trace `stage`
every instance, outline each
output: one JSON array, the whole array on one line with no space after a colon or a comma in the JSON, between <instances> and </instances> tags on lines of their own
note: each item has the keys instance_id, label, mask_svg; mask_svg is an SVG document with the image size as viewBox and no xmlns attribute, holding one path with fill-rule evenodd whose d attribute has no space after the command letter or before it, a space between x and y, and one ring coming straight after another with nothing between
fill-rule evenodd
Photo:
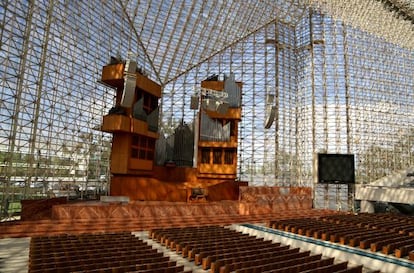
<instances>
[{"instance_id":1,"label":"stage","mask_svg":"<svg viewBox=\"0 0 414 273\"><path fill-rule=\"evenodd\" d=\"M231 215L256 215L277 213L281 211L296 210L307 210L312 209L312 188L302 187L247 187L240 187L238 200L229 200L213 201L209 200L209 196L203 199L186 202L156 201L130 201L128 197L120 196L109 196L100 199L104 201L70 202L65 198L55 198L47 199L22 201L22 220L30 220L51 219L58 220L81 219L105 219L116 218L135 219L143 217L151 217L208 216Z\"/></svg>"},{"instance_id":2,"label":"stage","mask_svg":"<svg viewBox=\"0 0 414 273\"><path fill-rule=\"evenodd\" d=\"M22 203L22 211L21 220L4 223L0 224L1 228L0 237L21 237L51 234L72 233L148 230L154 228L180 226L223 225L237 223L261 223L280 218L285 218L324 215L338 212L326 210L316 210L312 208L311 189L302 187L240 187L239 200L208 201L208 199L198 202L141 201L122 202L123 198L114 198L114 202L93 201L83 202L70 202L64 198L57 198L38 200L29 200Z\"/></svg>"}]
</instances>

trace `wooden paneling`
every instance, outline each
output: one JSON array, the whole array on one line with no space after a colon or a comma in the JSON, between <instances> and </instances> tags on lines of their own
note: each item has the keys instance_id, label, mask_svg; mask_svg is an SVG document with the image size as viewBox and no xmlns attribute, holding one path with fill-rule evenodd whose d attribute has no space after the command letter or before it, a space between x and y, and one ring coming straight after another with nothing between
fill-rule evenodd
<instances>
[{"instance_id":1,"label":"wooden paneling","mask_svg":"<svg viewBox=\"0 0 414 273\"><path fill-rule=\"evenodd\" d=\"M160 201L186 202L187 194L186 190L183 185L165 182L160 181L156 179L148 177L124 176L117 176L112 178L111 185L111 195L115 195L128 196L132 200Z\"/></svg>"},{"instance_id":2,"label":"wooden paneling","mask_svg":"<svg viewBox=\"0 0 414 273\"><path fill-rule=\"evenodd\" d=\"M159 137L159 134L148 130L148 125L145 121L134 119L124 115L110 114L112 115L107 115L103 117L103 123L101 129L101 131L114 133L119 132L133 133L142 135L150 137L156 139Z\"/></svg>"},{"instance_id":3,"label":"wooden paneling","mask_svg":"<svg viewBox=\"0 0 414 273\"><path fill-rule=\"evenodd\" d=\"M149 131L147 122L132 118L130 108L125 108L126 115L118 115L114 114L103 117L102 131L113 133L113 139L111 159L111 173L115 175L121 175L128 174L138 176L142 175L147 176L151 175L153 164L155 140L159 137L158 133ZM119 106L123 91L124 75L124 70L125 64L116 64L104 66L102 72L102 82L116 88L116 106ZM137 93L154 99L152 105L158 104L157 101L161 96L161 86L140 73L136 73L136 91ZM136 94L135 100L138 99Z\"/></svg>"},{"instance_id":4,"label":"wooden paneling","mask_svg":"<svg viewBox=\"0 0 414 273\"><path fill-rule=\"evenodd\" d=\"M101 129L102 131L107 132L130 132L131 130L131 124L130 119L128 116L113 114L109 115L107 115L103 117L103 123Z\"/></svg>"},{"instance_id":5,"label":"wooden paneling","mask_svg":"<svg viewBox=\"0 0 414 273\"><path fill-rule=\"evenodd\" d=\"M156 83L148 78L140 74L137 74L137 82L136 84L138 88L145 90L145 92L149 93L159 98L161 97L161 86Z\"/></svg>"},{"instance_id":6,"label":"wooden paneling","mask_svg":"<svg viewBox=\"0 0 414 273\"><path fill-rule=\"evenodd\" d=\"M101 81L111 86L116 87L122 87L124 81L123 77L124 69L124 64L115 64L113 65L103 66Z\"/></svg>"},{"instance_id":7,"label":"wooden paneling","mask_svg":"<svg viewBox=\"0 0 414 273\"><path fill-rule=\"evenodd\" d=\"M238 123L241 119L241 108L229 108L225 114L221 114L215 111L205 111L209 117L220 121L224 124L230 122L231 132L229 141L198 141L198 155L197 161L198 179L223 180L233 180L236 178L237 170L237 148L238 144L237 140L238 130ZM224 81L201 81L201 87L204 88L219 91L224 91ZM238 81L238 86L242 89L242 83Z\"/></svg>"},{"instance_id":8,"label":"wooden paneling","mask_svg":"<svg viewBox=\"0 0 414 273\"><path fill-rule=\"evenodd\" d=\"M205 141L199 141L198 146L201 147L221 148L237 148L237 142L223 142Z\"/></svg>"},{"instance_id":9,"label":"wooden paneling","mask_svg":"<svg viewBox=\"0 0 414 273\"><path fill-rule=\"evenodd\" d=\"M21 220L26 221L31 220L50 219L52 215L52 208L54 205L67 204L67 197L59 197L57 198L44 199L26 200L21 200L21 206L22 204L21 213Z\"/></svg>"},{"instance_id":10,"label":"wooden paneling","mask_svg":"<svg viewBox=\"0 0 414 273\"><path fill-rule=\"evenodd\" d=\"M224 88L224 82L222 81L202 81L201 83L201 87L204 88L210 89L218 91L222 91Z\"/></svg>"},{"instance_id":11,"label":"wooden paneling","mask_svg":"<svg viewBox=\"0 0 414 273\"><path fill-rule=\"evenodd\" d=\"M124 176L116 176L112 178L111 185L111 190L110 194L114 196L128 196L132 200L159 201L186 202L188 191L192 188L203 188L208 192L207 201L234 200L238 200L239 196L239 188L238 183L233 180L217 180L213 179L199 180L195 183L190 181L184 182L172 182L162 181L152 177L139 177L126 175Z\"/></svg>"},{"instance_id":12,"label":"wooden paneling","mask_svg":"<svg viewBox=\"0 0 414 273\"><path fill-rule=\"evenodd\" d=\"M196 168L188 167L172 167L154 166L154 178L156 178L162 181L169 182L181 183L184 182L191 184L197 182L197 170Z\"/></svg>"},{"instance_id":13,"label":"wooden paneling","mask_svg":"<svg viewBox=\"0 0 414 273\"><path fill-rule=\"evenodd\" d=\"M142 170L151 171L153 168L153 160L146 160L140 159L130 158L128 164L129 162L128 167L129 169L138 170Z\"/></svg>"},{"instance_id":14,"label":"wooden paneling","mask_svg":"<svg viewBox=\"0 0 414 273\"><path fill-rule=\"evenodd\" d=\"M201 87L204 88L210 89L218 91L222 91L224 88L224 81L202 81L201 83ZM242 82L236 82L237 85L241 88L242 88Z\"/></svg>"},{"instance_id":15,"label":"wooden paneling","mask_svg":"<svg viewBox=\"0 0 414 273\"><path fill-rule=\"evenodd\" d=\"M261 187L240 187L240 193L239 202L240 214L244 215L273 213L282 210L304 210L311 209L313 204L312 199L312 189L305 187L267 187L263 186Z\"/></svg>"},{"instance_id":16,"label":"wooden paneling","mask_svg":"<svg viewBox=\"0 0 414 273\"><path fill-rule=\"evenodd\" d=\"M112 142L111 165L111 173L118 174L124 174L128 173L128 159L130 155L131 138L129 134L114 134Z\"/></svg>"},{"instance_id":17,"label":"wooden paneling","mask_svg":"<svg viewBox=\"0 0 414 273\"><path fill-rule=\"evenodd\" d=\"M222 217L237 217L238 213L238 206L237 202L227 201L223 202L219 202L199 203L195 204L180 202L176 203L172 202L131 202L127 204L112 203L112 204L91 203L82 205L61 205L53 207L53 219L62 221L65 220L64 225L70 227L67 223L81 219L87 219L92 227L95 223L97 228L103 228L99 225L109 226L112 223L118 223L115 225L118 229L125 223L129 223L124 227L126 231L134 223L144 223L148 221L152 222L156 222L160 221L164 223L156 227L161 227L164 225L171 227L171 224L180 225L185 221L194 217L198 219L202 216L209 220L199 223L207 226L212 219L222 220ZM148 230L151 228L139 228L133 231L142 230ZM86 222L77 222L78 228ZM53 223L47 223L49 226ZM63 225L60 225L61 231ZM98 223L99 219L103 220ZM194 226L195 222L191 221ZM28 230L34 230L29 228Z\"/></svg>"},{"instance_id":18,"label":"wooden paneling","mask_svg":"<svg viewBox=\"0 0 414 273\"><path fill-rule=\"evenodd\" d=\"M199 173L203 173L218 174L218 175L223 174L236 174L236 167L235 165L215 164L204 164L200 163L199 166Z\"/></svg>"},{"instance_id":19,"label":"wooden paneling","mask_svg":"<svg viewBox=\"0 0 414 273\"><path fill-rule=\"evenodd\" d=\"M132 119L132 121L131 132L142 135L150 137L156 139L159 137L159 134L148 130L148 124L144 121L136 119Z\"/></svg>"},{"instance_id":20,"label":"wooden paneling","mask_svg":"<svg viewBox=\"0 0 414 273\"><path fill-rule=\"evenodd\" d=\"M117 87L123 86L124 78L124 64L116 64L112 65L104 66L102 72L102 80L103 82L112 86ZM137 78L136 82L136 86L141 89L145 90L146 92L151 94L159 98L161 97L161 86L156 83L150 79L138 73L136 73Z\"/></svg>"},{"instance_id":21,"label":"wooden paneling","mask_svg":"<svg viewBox=\"0 0 414 273\"><path fill-rule=\"evenodd\" d=\"M234 181L225 181L208 187L208 196L207 200L210 201L233 200L238 200L239 196L239 187L238 183L233 180Z\"/></svg>"},{"instance_id":22,"label":"wooden paneling","mask_svg":"<svg viewBox=\"0 0 414 273\"><path fill-rule=\"evenodd\" d=\"M211 118L221 119L225 119L229 120L232 119L241 120L241 108L229 108L226 114L220 114L220 113L215 111L211 111L205 110L206 114Z\"/></svg>"}]
</instances>

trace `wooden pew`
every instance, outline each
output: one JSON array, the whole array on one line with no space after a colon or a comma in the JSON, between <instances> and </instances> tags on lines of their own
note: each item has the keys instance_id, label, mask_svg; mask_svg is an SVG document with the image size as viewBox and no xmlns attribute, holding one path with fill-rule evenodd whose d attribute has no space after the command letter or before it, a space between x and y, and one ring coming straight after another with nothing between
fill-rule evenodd
<instances>
[{"instance_id":1,"label":"wooden pew","mask_svg":"<svg viewBox=\"0 0 414 273\"><path fill-rule=\"evenodd\" d=\"M219 249L241 247L246 246L244 247L255 246L260 246L264 247L269 246L273 243L270 241L263 241L263 239L258 239L252 236L249 237L245 239L235 238L230 237L225 239L221 238L217 238L217 240L206 241L206 242L201 241L191 242L187 242L179 243L178 247L183 247L181 253L183 257L188 257L191 259L195 258L196 254L202 251L207 251Z\"/></svg>"},{"instance_id":2,"label":"wooden pew","mask_svg":"<svg viewBox=\"0 0 414 273\"><path fill-rule=\"evenodd\" d=\"M271 270L274 271L277 269L285 268L286 267L304 264L314 261L320 261L323 255L319 254L318 255L314 255L301 258L295 258L290 260L280 261L272 263L260 264L236 270L236 273L249 273L267 271Z\"/></svg>"},{"instance_id":3,"label":"wooden pew","mask_svg":"<svg viewBox=\"0 0 414 273\"><path fill-rule=\"evenodd\" d=\"M363 267L362 265L357 265L359 266L356 266L349 268L338 271L335 273L362 273Z\"/></svg>"},{"instance_id":4,"label":"wooden pew","mask_svg":"<svg viewBox=\"0 0 414 273\"><path fill-rule=\"evenodd\" d=\"M381 232L378 234L372 234L368 236L363 236L363 239L360 240L359 247L363 249L365 249L370 248L373 243L374 245L378 242L385 240L392 239L396 237L396 234L394 233L387 233ZM378 251L381 249L375 248L371 248L372 251Z\"/></svg>"},{"instance_id":5,"label":"wooden pew","mask_svg":"<svg viewBox=\"0 0 414 273\"><path fill-rule=\"evenodd\" d=\"M408 237L404 236L395 236L393 237L383 237L386 239L381 239L373 243L371 243L371 251L381 251L384 246L392 243L396 243L402 241L406 238Z\"/></svg>"},{"instance_id":6,"label":"wooden pew","mask_svg":"<svg viewBox=\"0 0 414 273\"><path fill-rule=\"evenodd\" d=\"M248 259L240 260L236 260L235 262L229 263L219 267L212 267L211 272L228 273L239 270L240 269L252 267L259 265L263 265L271 263L275 263L284 261L288 262L294 260L310 256L310 251L305 252L299 252L291 253L283 255L278 255L276 254L270 257L252 257Z\"/></svg>"},{"instance_id":7,"label":"wooden pew","mask_svg":"<svg viewBox=\"0 0 414 273\"><path fill-rule=\"evenodd\" d=\"M409 260L414 261L414 251L410 251L409 254Z\"/></svg>"},{"instance_id":8,"label":"wooden pew","mask_svg":"<svg viewBox=\"0 0 414 273\"><path fill-rule=\"evenodd\" d=\"M202 229L184 229L181 231L176 231L172 232L168 231L163 232L159 232L156 238L161 244L168 246L173 239L177 241L185 239L192 240L190 239L204 238L221 237L225 237L229 235L233 235L238 234L238 236L244 237L248 235L241 233L223 228L215 227L216 228ZM173 248L174 246L170 247Z\"/></svg>"},{"instance_id":9,"label":"wooden pew","mask_svg":"<svg viewBox=\"0 0 414 273\"><path fill-rule=\"evenodd\" d=\"M340 244L347 245L355 246L359 245L359 239L358 237L364 235L362 234L367 234L374 233L381 234L377 231L369 230L358 228L354 228L356 229L350 229L349 232L342 232L342 233L338 235Z\"/></svg>"},{"instance_id":10,"label":"wooden pew","mask_svg":"<svg viewBox=\"0 0 414 273\"><path fill-rule=\"evenodd\" d=\"M410 244L412 245L407 245L401 246L395 249L395 256L399 258L402 258L410 254L410 252L414 251L414 244Z\"/></svg>"},{"instance_id":11,"label":"wooden pew","mask_svg":"<svg viewBox=\"0 0 414 273\"><path fill-rule=\"evenodd\" d=\"M165 272L181 272L181 269L175 268L176 262L169 261L169 257L164 257L163 254L129 233L122 233L118 234L87 234L75 236L62 236L42 238L35 238L31 241L29 257L29 273L46 272L64 272L97 270L101 270L111 272L121 272L139 270L154 270L158 268L166 268Z\"/></svg>"},{"instance_id":12,"label":"wooden pew","mask_svg":"<svg viewBox=\"0 0 414 273\"><path fill-rule=\"evenodd\" d=\"M173 273L184 272L184 266L182 265L176 266L178 265L173 265L171 266L167 266L159 268L152 268L145 270L140 270L136 272L143 273Z\"/></svg>"},{"instance_id":13,"label":"wooden pew","mask_svg":"<svg viewBox=\"0 0 414 273\"><path fill-rule=\"evenodd\" d=\"M232 232L226 229L222 228L221 230L213 230L202 232L191 232L191 231L183 233L168 233L160 234L158 240L162 244L173 249L175 246L170 244L175 241L190 240L201 240L202 237L205 240L209 238L225 238L229 236L236 237L248 237L248 234L239 233L234 231Z\"/></svg>"},{"instance_id":14,"label":"wooden pew","mask_svg":"<svg viewBox=\"0 0 414 273\"><path fill-rule=\"evenodd\" d=\"M145 254L141 256L137 256L133 255L129 256L118 256L120 255L112 256L109 254L105 256L97 258L98 257L90 257L82 259L78 257L72 260L68 257L64 260L56 260L52 262L43 262L30 263L29 267L31 271L41 269L67 267L87 265L94 265L98 266L104 263L107 263L112 266L119 265L127 265L144 264L158 262L162 262L169 261L169 257L164 257L161 252L160 255L153 256L149 255L144 256Z\"/></svg>"},{"instance_id":15,"label":"wooden pew","mask_svg":"<svg viewBox=\"0 0 414 273\"><path fill-rule=\"evenodd\" d=\"M390 254L395 251L395 250L404 246L414 245L414 238L409 238L400 241L388 244L384 246L383 245L382 252L385 254ZM400 255L404 254L404 256L408 254L408 250L406 253L401 252L399 253Z\"/></svg>"},{"instance_id":16,"label":"wooden pew","mask_svg":"<svg viewBox=\"0 0 414 273\"><path fill-rule=\"evenodd\" d=\"M196 254L195 253L194 261L196 265L198 265L202 264L203 259L209 257L210 257L210 261L214 255L220 255L231 252L236 253L255 250L256 251L269 252L273 252L279 249L280 249L280 243L274 243L270 242L270 244L253 244L245 245L241 242L242 243L238 246L232 247L220 246L219 244L216 248L212 249L206 249L202 250Z\"/></svg>"},{"instance_id":17,"label":"wooden pew","mask_svg":"<svg viewBox=\"0 0 414 273\"><path fill-rule=\"evenodd\" d=\"M237 239L230 241L224 241L219 240L206 243L201 242L196 244L189 244L186 246L188 249L188 253L187 257L191 260L195 258L198 254L202 252L206 252L218 250L233 249L233 250L251 248L263 247L265 248L269 247L273 245L272 241L265 241L261 238L256 238L252 236L245 239ZM281 244L278 242L277 246Z\"/></svg>"},{"instance_id":18,"label":"wooden pew","mask_svg":"<svg viewBox=\"0 0 414 273\"><path fill-rule=\"evenodd\" d=\"M204 270L211 268L211 272L218 272L222 266L229 265L235 263L242 262L248 260L258 259L263 258L275 256L275 255L280 256L298 253L300 249L296 248L291 249L286 245L280 246L272 251L268 251L264 252L258 249L235 253L235 252L226 253L221 255L215 255L209 256L203 259L202 266Z\"/></svg>"},{"instance_id":19,"label":"wooden pew","mask_svg":"<svg viewBox=\"0 0 414 273\"><path fill-rule=\"evenodd\" d=\"M303 273L329 273L336 272L338 271L347 269L347 264L349 263L345 261L340 263L328 265L312 269L302 272Z\"/></svg>"},{"instance_id":20,"label":"wooden pew","mask_svg":"<svg viewBox=\"0 0 414 273\"><path fill-rule=\"evenodd\" d=\"M294 264L296 265L291 265L277 269L273 270L273 269L262 272L263 273L278 273L295 272L295 273L299 272L303 272L303 271L317 268L333 264L334 260L334 258L325 258L327 259L318 260L302 263Z\"/></svg>"}]
</instances>

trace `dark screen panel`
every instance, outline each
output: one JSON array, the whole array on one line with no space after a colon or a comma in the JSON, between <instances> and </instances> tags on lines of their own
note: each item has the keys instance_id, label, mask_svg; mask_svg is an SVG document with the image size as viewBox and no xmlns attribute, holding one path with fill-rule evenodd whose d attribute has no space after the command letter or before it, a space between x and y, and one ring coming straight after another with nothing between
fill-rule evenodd
<instances>
[{"instance_id":1,"label":"dark screen panel","mask_svg":"<svg viewBox=\"0 0 414 273\"><path fill-rule=\"evenodd\" d=\"M318 183L331 183L346 184L355 183L355 169L354 154L318 154Z\"/></svg>"}]
</instances>

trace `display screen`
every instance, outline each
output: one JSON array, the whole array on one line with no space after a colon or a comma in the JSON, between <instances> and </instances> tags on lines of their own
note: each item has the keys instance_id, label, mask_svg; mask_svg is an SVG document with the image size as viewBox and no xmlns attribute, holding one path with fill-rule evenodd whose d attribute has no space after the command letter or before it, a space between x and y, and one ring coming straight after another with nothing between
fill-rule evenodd
<instances>
[{"instance_id":1,"label":"display screen","mask_svg":"<svg viewBox=\"0 0 414 273\"><path fill-rule=\"evenodd\" d=\"M346 184L355 183L355 163L353 154L318 154L318 183L331 183Z\"/></svg>"}]
</instances>

